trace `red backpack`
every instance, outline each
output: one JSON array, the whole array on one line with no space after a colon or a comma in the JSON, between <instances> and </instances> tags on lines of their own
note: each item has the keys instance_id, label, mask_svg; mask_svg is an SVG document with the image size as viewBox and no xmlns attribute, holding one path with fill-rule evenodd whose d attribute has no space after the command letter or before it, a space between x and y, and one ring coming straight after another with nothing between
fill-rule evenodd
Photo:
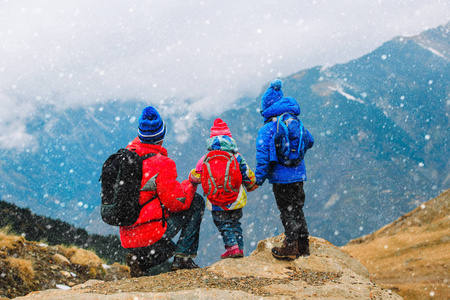
<instances>
[{"instance_id":1,"label":"red backpack","mask_svg":"<svg viewBox=\"0 0 450 300\"><path fill-rule=\"evenodd\" d=\"M203 161L203 169L201 178L202 188L208 199L213 205L224 206L234 202L237 198L239 194L239 190L242 183L242 176L240 170L239 164L233 154L229 152L218 150L213 150L206 155Z\"/></svg>"}]
</instances>

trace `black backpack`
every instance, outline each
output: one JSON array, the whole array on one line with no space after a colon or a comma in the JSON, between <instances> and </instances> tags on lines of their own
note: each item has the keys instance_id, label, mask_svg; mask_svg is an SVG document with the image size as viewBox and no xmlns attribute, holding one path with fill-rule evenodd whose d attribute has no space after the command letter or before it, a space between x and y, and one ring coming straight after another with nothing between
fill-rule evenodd
<instances>
[{"instance_id":1,"label":"black backpack","mask_svg":"<svg viewBox=\"0 0 450 300\"><path fill-rule=\"evenodd\" d=\"M277 131L273 137L272 143L274 144L276 152L276 160L279 164L290 167L298 166L302 161L307 150L306 144L303 137L305 129L302 123L298 117L292 114L284 113L277 118Z\"/></svg>"},{"instance_id":2,"label":"black backpack","mask_svg":"<svg viewBox=\"0 0 450 300\"><path fill-rule=\"evenodd\" d=\"M154 153L147 154L141 157L136 152L125 149L120 149L117 153L113 154L107 159L103 165L100 179L101 181L101 215L104 222L110 225L117 226L128 226L132 225L137 221L142 207L157 197L157 194L151 199L143 205L139 204L140 187L143 173L142 170L143 161L157 154Z\"/></svg>"}]
</instances>

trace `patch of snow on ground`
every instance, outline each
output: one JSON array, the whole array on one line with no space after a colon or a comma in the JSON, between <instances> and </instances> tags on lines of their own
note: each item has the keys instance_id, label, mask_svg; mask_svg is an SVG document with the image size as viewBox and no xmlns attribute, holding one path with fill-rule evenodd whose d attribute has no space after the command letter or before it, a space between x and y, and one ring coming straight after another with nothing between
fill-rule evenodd
<instances>
[{"instance_id":1,"label":"patch of snow on ground","mask_svg":"<svg viewBox=\"0 0 450 300\"><path fill-rule=\"evenodd\" d=\"M436 55L441 57L445 59L447 59L442 53L433 48L425 46L425 45L419 43L419 45L425 49L429 50L431 52Z\"/></svg>"},{"instance_id":2,"label":"patch of snow on ground","mask_svg":"<svg viewBox=\"0 0 450 300\"><path fill-rule=\"evenodd\" d=\"M56 284L56 288L63 290L68 290L72 288L66 285L60 284Z\"/></svg>"},{"instance_id":3,"label":"patch of snow on ground","mask_svg":"<svg viewBox=\"0 0 450 300\"><path fill-rule=\"evenodd\" d=\"M346 99L358 102L363 104L365 103L364 101L349 94L344 92L342 87L338 86L339 87L335 87L329 86L328 88L333 91L336 91L345 97Z\"/></svg>"}]
</instances>

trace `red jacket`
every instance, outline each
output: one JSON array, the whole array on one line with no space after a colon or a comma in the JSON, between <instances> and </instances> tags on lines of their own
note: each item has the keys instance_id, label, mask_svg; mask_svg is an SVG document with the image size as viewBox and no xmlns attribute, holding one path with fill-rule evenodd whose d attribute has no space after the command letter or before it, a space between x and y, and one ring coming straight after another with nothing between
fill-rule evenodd
<instances>
[{"instance_id":1,"label":"red jacket","mask_svg":"<svg viewBox=\"0 0 450 300\"><path fill-rule=\"evenodd\" d=\"M135 138L127 147L127 149L134 151L141 156L151 153L156 153L156 155L144 161L143 166L143 176L141 184L141 190L148 183L156 183L156 191L141 191L140 196L140 204L142 205L153 197L157 192L157 198L145 205L141 211L137 222L133 225L120 227L120 237L123 248L135 248L148 246L158 241L166 231L167 223L163 228L162 215L161 201L165 208L164 213L166 218L173 212L178 212L183 211L189 208L196 191L197 187L187 180L180 183L176 180L177 176L176 166L174 161L167 157L167 150L163 147L159 145L141 143L139 138Z\"/></svg>"}]
</instances>

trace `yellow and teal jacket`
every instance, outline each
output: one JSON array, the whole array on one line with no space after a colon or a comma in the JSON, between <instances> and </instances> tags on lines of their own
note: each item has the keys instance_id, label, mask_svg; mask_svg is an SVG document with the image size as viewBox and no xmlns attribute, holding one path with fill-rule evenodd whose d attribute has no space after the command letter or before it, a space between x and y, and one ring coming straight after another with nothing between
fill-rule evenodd
<instances>
[{"instance_id":1,"label":"yellow and teal jacket","mask_svg":"<svg viewBox=\"0 0 450 300\"><path fill-rule=\"evenodd\" d=\"M238 152L238 148L234 139L225 135L220 135L207 139L207 151L218 150L226 151L233 154L239 164L240 170L242 177L242 184L239 190L239 194L236 200L228 205L220 206L214 205L207 199L206 207L211 210L215 211L234 210L244 207L247 202L247 197L245 188L251 188L255 184L256 180L255 174L249 167L244 157ZM189 176L189 180L194 183L201 183L202 166L204 155L198 162L196 168L191 170Z\"/></svg>"}]
</instances>

